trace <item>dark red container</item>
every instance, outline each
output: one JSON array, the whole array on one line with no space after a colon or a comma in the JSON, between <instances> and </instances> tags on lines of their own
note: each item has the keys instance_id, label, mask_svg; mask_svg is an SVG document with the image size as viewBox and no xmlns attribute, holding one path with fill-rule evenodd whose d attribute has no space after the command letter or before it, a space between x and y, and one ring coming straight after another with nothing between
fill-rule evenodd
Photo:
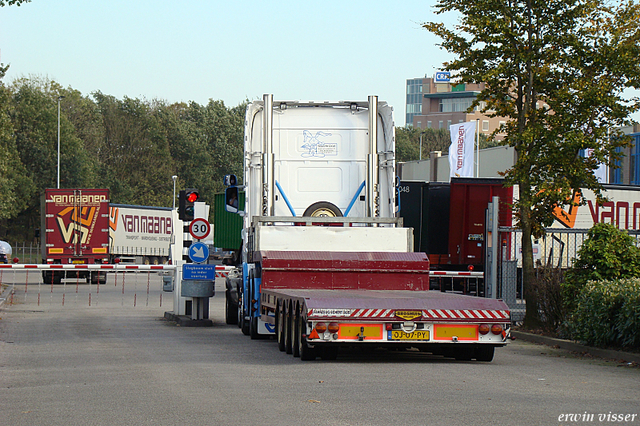
<instances>
[{"instance_id":1,"label":"dark red container","mask_svg":"<svg viewBox=\"0 0 640 426\"><path fill-rule=\"evenodd\" d=\"M505 188L503 179L465 178L452 178L450 188L449 244L449 262L454 265L471 265L476 266L484 264L485 244L486 233L485 216L488 205L494 195L499 197L499 213L498 218L499 226L512 227L512 219L511 206L513 202L513 187Z\"/></svg>"}]
</instances>

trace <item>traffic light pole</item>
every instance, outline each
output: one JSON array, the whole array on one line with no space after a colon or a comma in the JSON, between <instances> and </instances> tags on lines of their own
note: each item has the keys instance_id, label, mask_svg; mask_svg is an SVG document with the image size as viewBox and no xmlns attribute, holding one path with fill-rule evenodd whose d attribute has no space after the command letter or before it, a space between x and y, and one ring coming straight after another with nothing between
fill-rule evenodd
<instances>
[{"instance_id":1,"label":"traffic light pole","mask_svg":"<svg viewBox=\"0 0 640 426\"><path fill-rule=\"evenodd\" d=\"M215 278L211 280L184 280L184 265L189 262L189 252L193 239L189 228L192 221L184 221L179 219L179 210L172 210L172 216L175 224L171 256L173 264L177 266L174 277L173 312L165 312L165 318L178 322L181 326L209 326L213 324L209 317L209 298L214 295ZM209 206L202 202L194 202L193 213L195 219L201 218L208 221Z\"/></svg>"}]
</instances>

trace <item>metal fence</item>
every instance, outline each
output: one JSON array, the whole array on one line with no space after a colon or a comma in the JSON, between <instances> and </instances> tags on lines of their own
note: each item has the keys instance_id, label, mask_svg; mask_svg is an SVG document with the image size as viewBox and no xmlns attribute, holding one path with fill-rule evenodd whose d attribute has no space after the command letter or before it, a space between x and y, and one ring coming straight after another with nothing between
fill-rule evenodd
<instances>
[{"instance_id":1,"label":"metal fence","mask_svg":"<svg viewBox=\"0 0 640 426\"><path fill-rule=\"evenodd\" d=\"M18 258L20 264L37 264L42 262L42 258L40 248L40 244L31 242L28 243L24 242L16 242L14 243L9 243L12 248L12 252L11 256L7 256L10 263L13 260L11 259Z\"/></svg>"},{"instance_id":2,"label":"metal fence","mask_svg":"<svg viewBox=\"0 0 640 426\"><path fill-rule=\"evenodd\" d=\"M522 233L518 229L501 227L499 231L499 238L501 249L498 258L498 297L503 299L508 304L512 311L512 318L517 322L524 317L525 307L522 277L522 258L521 243ZM533 241L533 252L535 267L552 267L564 270L572 267L581 246L587 237L589 229L567 229L551 228L546 230L546 235ZM640 231L628 231L635 240L636 246L640 246Z\"/></svg>"}]
</instances>

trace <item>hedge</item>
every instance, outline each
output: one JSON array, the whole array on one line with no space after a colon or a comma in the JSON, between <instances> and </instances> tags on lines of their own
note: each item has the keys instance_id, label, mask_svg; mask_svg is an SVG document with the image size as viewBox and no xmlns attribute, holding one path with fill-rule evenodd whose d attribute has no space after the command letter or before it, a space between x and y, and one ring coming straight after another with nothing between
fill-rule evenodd
<instances>
[{"instance_id":1,"label":"hedge","mask_svg":"<svg viewBox=\"0 0 640 426\"><path fill-rule=\"evenodd\" d=\"M568 322L568 328L572 338L590 345L601 347L616 347L640 349L640 278L606 281L590 281L586 284L578 298L576 308Z\"/></svg>"}]
</instances>

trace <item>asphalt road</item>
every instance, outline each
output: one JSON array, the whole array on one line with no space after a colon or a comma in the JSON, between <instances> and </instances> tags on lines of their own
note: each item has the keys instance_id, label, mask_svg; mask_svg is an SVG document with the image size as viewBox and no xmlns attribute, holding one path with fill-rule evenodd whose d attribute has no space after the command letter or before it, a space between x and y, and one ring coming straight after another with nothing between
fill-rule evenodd
<instances>
[{"instance_id":1,"label":"asphalt road","mask_svg":"<svg viewBox=\"0 0 640 426\"><path fill-rule=\"evenodd\" d=\"M134 279L127 278L124 288L119 278L99 287L71 282L54 288L41 284L17 285L13 298L0 308L0 425L308 425L511 425L622 424L640 425L640 370L609 361L578 357L562 351L518 341L498 350L492 363L462 362L417 352L354 351L340 354L336 361L303 362L278 351L274 340L252 341L235 326L225 326L223 312L224 295L218 282L216 296L211 301L213 328L180 327L163 319L164 312L172 310L172 295L165 293L160 307L161 284L158 275L141 274ZM627 421L606 421L609 414L627 415ZM565 421L565 413L583 416L580 421Z\"/></svg>"}]
</instances>

